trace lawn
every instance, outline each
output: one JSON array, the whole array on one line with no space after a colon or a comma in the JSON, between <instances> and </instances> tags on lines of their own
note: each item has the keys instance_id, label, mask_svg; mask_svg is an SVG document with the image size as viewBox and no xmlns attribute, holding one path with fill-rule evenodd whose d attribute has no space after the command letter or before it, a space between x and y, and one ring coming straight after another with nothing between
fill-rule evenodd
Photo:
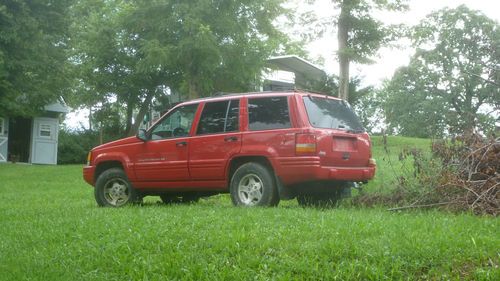
<instances>
[{"instance_id":1,"label":"lawn","mask_svg":"<svg viewBox=\"0 0 500 281\"><path fill-rule=\"evenodd\" d=\"M143 205L114 209L97 207L93 197L93 190L81 179L81 166L38 166L5 164L0 167L0 280L270 280L337 280L448 279L500 280L500 223L498 218L478 217L467 214L455 215L436 211L389 212L382 209L360 209L349 207L325 210L300 208L294 201L285 202L276 208L245 209L232 207L227 195L209 198L192 205L165 205L157 203L158 199L151 196ZM423 147L429 145L427 140L403 139L392 139L393 149L414 143ZM391 177L383 160L378 160L384 182L389 182ZM381 159L380 139L374 137L374 155ZM376 180L369 188L376 188Z\"/></svg>"}]
</instances>

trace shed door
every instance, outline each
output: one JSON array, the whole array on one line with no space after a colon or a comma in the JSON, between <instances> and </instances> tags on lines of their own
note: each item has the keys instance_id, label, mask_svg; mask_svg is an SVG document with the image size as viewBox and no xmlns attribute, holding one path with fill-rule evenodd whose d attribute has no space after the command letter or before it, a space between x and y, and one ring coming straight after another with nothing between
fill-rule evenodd
<instances>
[{"instance_id":1,"label":"shed door","mask_svg":"<svg viewBox=\"0 0 500 281\"><path fill-rule=\"evenodd\" d=\"M8 127L8 121L6 118L0 117L0 162L5 162L7 161L8 147L8 130L7 125Z\"/></svg>"},{"instance_id":2,"label":"shed door","mask_svg":"<svg viewBox=\"0 0 500 281\"><path fill-rule=\"evenodd\" d=\"M33 129L32 158L31 162L34 164L57 164L58 128L58 119L52 118L34 118Z\"/></svg>"}]
</instances>

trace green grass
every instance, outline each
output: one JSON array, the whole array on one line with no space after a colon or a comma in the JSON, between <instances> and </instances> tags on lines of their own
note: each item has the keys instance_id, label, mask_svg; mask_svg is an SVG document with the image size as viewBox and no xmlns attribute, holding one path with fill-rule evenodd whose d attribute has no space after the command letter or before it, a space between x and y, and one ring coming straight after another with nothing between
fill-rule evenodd
<instances>
[{"instance_id":1,"label":"green grass","mask_svg":"<svg viewBox=\"0 0 500 281\"><path fill-rule=\"evenodd\" d=\"M389 192L395 188L395 178L406 170L413 169L409 160L401 161L398 156L403 149L418 149L424 152L430 151L431 141L428 139L424 139L404 137L388 136L386 144L387 153L385 150L382 136L372 136L372 153L377 162L377 169L375 178L366 185L365 184L364 189L369 192L379 191L382 192Z\"/></svg>"},{"instance_id":2,"label":"green grass","mask_svg":"<svg viewBox=\"0 0 500 281\"><path fill-rule=\"evenodd\" d=\"M143 206L130 206L118 209L98 208L93 198L93 190L81 179L81 166L37 166L0 164L0 280L269 280L386 280L445 279L500 280L500 223L498 218L478 217L467 214L456 215L435 211L388 212L382 209L360 209L345 207L327 210L308 209L300 208L294 201L286 202L279 207L250 209L232 207L227 195L213 197L192 205L163 205L157 203L158 199L151 196ZM396 138L393 143L394 149L420 140ZM421 145L427 146L428 140L422 140ZM379 149L374 147L376 158Z\"/></svg>"}]
</instances>

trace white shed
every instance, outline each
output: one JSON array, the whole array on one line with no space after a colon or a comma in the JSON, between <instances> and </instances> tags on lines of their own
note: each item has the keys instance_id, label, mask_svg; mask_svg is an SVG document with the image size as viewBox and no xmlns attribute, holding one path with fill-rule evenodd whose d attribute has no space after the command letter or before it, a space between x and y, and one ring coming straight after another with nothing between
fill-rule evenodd
<instances>
[{"instance_id":1,"label":"white shed","mask_svg":"<svg viewBox=\"0 0 500 281\"><path fill-rule=\"evenodd\" d=\"M58 141L59 119L61 114L68 112L68 108L64 105L60 103L55 103L44 107L45 111L40 116L34 117L28 117L0 116L0 162L20 162L36 164L57 164L57 153Z\"/></svg>"}]
</instances>

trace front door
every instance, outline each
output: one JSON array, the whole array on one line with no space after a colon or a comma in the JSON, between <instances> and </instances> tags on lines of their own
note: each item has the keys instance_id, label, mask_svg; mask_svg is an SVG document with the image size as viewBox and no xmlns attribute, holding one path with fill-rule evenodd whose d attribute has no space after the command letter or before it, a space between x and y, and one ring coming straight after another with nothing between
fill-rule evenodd
<instances>
[{"instance_id":1,"label":"front door","mask_svg":"<svg viewBox=\"0 0 500 281\"><path fill-rule=\"evenodd\" d=\"M7 161L8 143L8 122L6 118L0 117L0 162L5 162Z\"/></svg>"},{"instance_id":2,"label":"front door","mask_svg":"<svg viewBox=\"0 0 500 281\"><path fill-rule=\"evenodd\" d=\"M196 135L191 141L189 148L189 167L192 180L223 180L225 176L226 168L229 159L240 151L242 142L239 130L239 99L230 100L205 103L201 115L196 131Z\"/></svg>"},{"instance_id":3,"label":"front door","mask_svg":"<svg viewBox=\"0 0 500 281\"><path fill-rule=\"evenodd\" d=\"M54 118L44 118L38 117L34 119L32 137L33 135L32 148L32 156L31 163L36 164L57 164L58 130L58 119Z\"/></svg>"},{"instance_id":4,"label":"front door","mask_svg":"<svg viewBox=\"0 0 500 281\"><path fill-rule=\"evenodd\" d=\"M135 174L138 182L159 182L186 181L190 178L188 166L188 147L190 140L189 136L198 105L197 103L180 107L174 110L152 127L148 133L150 139L138 145L138 149L133 158Z\"/></svg>"}]
</instances>

